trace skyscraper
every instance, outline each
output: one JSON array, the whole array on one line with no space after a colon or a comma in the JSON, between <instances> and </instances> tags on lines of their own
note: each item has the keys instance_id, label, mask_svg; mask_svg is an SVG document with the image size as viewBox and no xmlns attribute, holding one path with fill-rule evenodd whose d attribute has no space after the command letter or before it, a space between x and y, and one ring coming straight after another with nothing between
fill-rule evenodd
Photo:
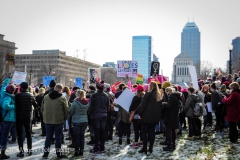
<instances>
[{"instance_id":1,"label":"skyscraper","mask_svg":"<svg viewBox=\"0 0 240 160\"><path fill-rule=\"evenodd\" d=\"M155 62L159 62L159 58L155 55L157 54L153 54L153 61Z\"/></svg>"},{"instance_id":2,"label":"skyscraper","mask_svg":"<svg viewBox=\"0 0 240 160\"><path fill-rule=\"evenodd\" d=\"M196 22L188 22L184 27L182 32L181 35L181 52L186 52L193 60L193 65L195 65L198 72L198 69L200 69L201 54L200 51L200 32L198 26L194 23Z\"/></svg>"},{"instance_id":3,"label":"skyscraper","mask_svg":"<svg viewBox=\"0 0 240 160\"><path fill-rule=\"evenodd\" d=\"M143 75L144 79L146 80L149 76L151 67L152 55L152 37L150 36L133 36L132 39L132 60L134 60L138 61L138 73Z\"/></svg>"},{"instance_id":4,"label":"skyscraper","mask_svg":"<svg viewBox=\"0 0 240 160\"><path fill-rule=\"evenodd\" d=\"M232 40L232 47L233 45L232 52L232 59L231 57L232 61L232 70L233 72L237 72L240 68L240 37L236 37L236 38Z\"/></svg>"}]
</instances>

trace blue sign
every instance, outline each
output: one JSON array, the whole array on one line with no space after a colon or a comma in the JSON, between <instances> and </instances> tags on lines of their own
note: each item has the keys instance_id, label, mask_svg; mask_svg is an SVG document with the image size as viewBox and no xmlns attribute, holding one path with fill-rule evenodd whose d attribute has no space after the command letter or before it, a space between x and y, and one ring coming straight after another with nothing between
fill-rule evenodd
<instances>
[{"instance_id":1,"label":"blue sign","mask_svg":"<svg viewBox=\"0 0 240 160\"><path fill-rule=\"evenodd\" d=\"M82 88L82 78L76 78L75 85L76 86L80 88L81 90Z\"/></svg>"},{"instance_id":2,"label":"blue sign","mask_svg":"<svg viewBox=\"0 0 240 160\"><path fill-rule=\"evenodd\" d=\"M43 76L43 85L45 86L49 86L51 81L51 80L55 80L55 76Z\"/></svg>"}]
</instances>

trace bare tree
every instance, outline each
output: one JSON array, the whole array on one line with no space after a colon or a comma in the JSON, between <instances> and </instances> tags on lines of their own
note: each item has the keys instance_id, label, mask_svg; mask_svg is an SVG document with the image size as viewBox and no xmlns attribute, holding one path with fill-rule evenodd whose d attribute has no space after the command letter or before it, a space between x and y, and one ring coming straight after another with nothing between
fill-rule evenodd
<instances>
[{"instance_id":1,"label":"bare tree","mask_svg":"<svg viewBox=\"0 0 240 160\"><path fill-rule=\"evenodd\" d=\"M3 52L0 52L0 85L6 77L6 69L7 65L6 62L6 58L4 57L6 57Z\"/></svg>"},{"instance_id":2,"label":"bare tree","mask_svg":"<svg viewBox=\"0 0 240 160\"><path fill-rule=\"evenodd\" d=\"M199 71L199 73L198 77L201 79L207 79L207 77L208 77L211 72L212 74L212 72L214 68L212 63L208 61L202 61L199 69L198 67L195 69Z\"/></svg>"}]
</instances>

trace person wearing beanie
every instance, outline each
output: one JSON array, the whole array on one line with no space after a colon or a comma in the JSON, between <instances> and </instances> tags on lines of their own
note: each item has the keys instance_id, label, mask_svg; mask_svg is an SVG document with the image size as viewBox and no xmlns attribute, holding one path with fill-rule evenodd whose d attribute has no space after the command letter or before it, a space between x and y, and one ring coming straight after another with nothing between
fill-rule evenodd
<instances>
[{"instance_id":1,"label":"person wearing beanie","mask_svg":"<svg viewBox=\"0 0 240 160\"><path fill-rule=\"evenodd\" d=\"M165 89L166 89L166 88L171 86L171 83L167 81L163 83L162 88Z\"/></svg>"},{"instance_id":2,"label":"person wearing beanie","mask_svg":"<svg viewBox=\"0 0 240 160\"><path fill-rule=\"evenodd\" d=\"M16 86L11 84L6 87L6 85L7 85L10 80L8 77L4 82L1 88L1 97L2 103L0 104L1 108L1 117L3 117L3 121L1 124L1 128L0 135L1 133L0 142L0 146L1 152L0 159L8 159L11 157L7 155L6 156L5 151L7 147L8 135L14 123L15 121L16 123L15 106L15 100L14 93L16 89ZM6 91L5 89L6 88Z\"/></svg>"},{"instance_id":3,"label":"person wearing beanie","mask_svg":"<svg viewBox=\"0 0 240 160\"><path fill-rule=\"evenodd\" d=\"M89 114L92 121L93 128L94 130L95 140L95 144L94 148L89 152L92 153L105 152L105 126L107 117L107 113L109 109L110 103L109 97L103 92L104 86L104 81L100 81L102 82L96 82L97 89L98 89L96 93L92 94L91 98L90 99L90 105L88 111Z\"/></svg>"},{"instance_id":4,"label":"person wearing beanie","mask_svg":"<svg viewBox=\"0 0 240 160\"><path fill-rule=\"evenodd\" d=\"M44 95L44 96L52 92L53 91L56 84L57 83L53 80L51 80L49 85L50 89L45 92Z\"/></svg>"},{"instance_id":5,"label":"person wearing beanie","mask_svg":"<svg viewBox=\"0 0 240 160\"><path fill-rule=\"evenodd\" d=\"M223 135L224 119L224 115L222 114L223 106L221 102L222 102L222 96L220 92L218 91L215 83L212 83L210 87L211 93L212 91L211 97L212 107L212 111L215 113L216 117L216 122L217 120L216 124L215 131L217 131L217 135L221 136Z\"/></svg>"},{"instance_id":6,"label":"person wearing beanie","mask_svg":"<svg viewBox=\"0 0 240 160\"><path fill-rule=\"evenodd\" d=\"M20 152L20 153L17 154L17 157L24 157L24 152L22 134L22 130L24 126L25 129L27 141L28 156L32 155L32 143L31 128L31 124L32 106L34 106L34 108L37 108L37 104L34 97L31 93L28 92L28 83L26 82L22 82L20 85L20 93L17 93L15 97L16 111L16 126L18 138L18 144Z\"/></svg>"}]
</instances>

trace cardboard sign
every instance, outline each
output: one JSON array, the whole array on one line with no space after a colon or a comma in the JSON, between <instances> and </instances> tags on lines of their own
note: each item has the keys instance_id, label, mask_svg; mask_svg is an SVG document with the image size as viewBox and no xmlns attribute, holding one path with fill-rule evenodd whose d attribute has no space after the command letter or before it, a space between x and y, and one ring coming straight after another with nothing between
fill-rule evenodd
<instances>
[{"instance_id":1,"label":"cardboard sign","mask_svg":"<svg viewBox=\"0 0 240 160\"><path fill-rule=\"evenodd\" d=\"M25 82L27 74L28 73L24 72L15 71L12 78L12 83L15 84L22 84L20 83Z\"/></svg>"},{"instance_id":2,"label":"cardboard sign","mask_svg":"<svg viewBox=\"0 0 240 160\"><path fill-rule=\"evenodd\" d=\"M43 76L43 85L45 86L49 86L51 81L54 80L55 80L55 76Z\"/></svg>"},{"instance_id":3,"label":"cardboard sign","mask_svg":"<svg viewBox=\"0 0 240 160\"><path fill-rule=\"evenodd\" d=\"M122 61L117 61L117 77L126 77L127 74L128 76L129 77L137 77L138 71L138 63L137 61L125 60L120 60Z\"/></svg>"},{"instance_id":4,"label":"cardboard sign","mask_svg":"<svg viewBox=\"0 0 240 160\"><path fill-rule=\"evenodd\" d=\"M191 78L194 89L198 90L199 88L198 84L197 73L195 67L195 66L188 65L189 71Z\"/></svg>"},{"instance_id":5,"label":"cardboard sign","mask_svg":"<svg viewBox=\"0 0 240 160\"><path fill-rule=\"evenodd\" d=\"M82 89L82 78L77 77L75 81L75 86L80 87L78 88Z\"/></svg>"},{"instance_id":6,"label":"cardboard sign","mask_svg":"<svg viewBox=\"0 0 240 160\"><path fill-rule=\"evenodd\" d=\"M135 95L135 94L128 89L125 89L122 93L115 101L116 104L118 104L124 109L128 112L129 112L129 110L132 100Z\"/></svg>"},{"instance_id":7,"label":"cardboard sign","mask_svg":"<svg viewBox=\"0 0 240 160\"><path fill-rule=\"evenodd\" d=\"M160 63L161 62L154 62L154 60L151 64L151 69L150 76L155 75L159 75Z\"/></svg>"},{"instance_id":8,"label":"cardboard sign","mask_svg":"<svg viewBox=\"0 0 240 160\"><path fill-rule=\"evenodd\" d=\"M96 81L100 82L101 78L100 68L89 68L89 73L88 71L89 79L89 83L92 84L96 82Z\"/></svg>"}]
</instances>

